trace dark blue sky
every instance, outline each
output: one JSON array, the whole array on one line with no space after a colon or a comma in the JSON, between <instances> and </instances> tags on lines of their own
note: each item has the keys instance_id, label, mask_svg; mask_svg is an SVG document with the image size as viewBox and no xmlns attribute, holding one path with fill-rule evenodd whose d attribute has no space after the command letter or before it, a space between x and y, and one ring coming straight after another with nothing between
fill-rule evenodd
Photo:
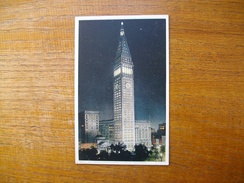
<instances>
[{"instance_id":1,"label":"dark blue sky","mask_svg":"<svg viewBox=\"0 0 244 183\"><path fill-rule=\"evenodd\" d=\"M93 110L100 111L100 119L113 119L113 68L114 60L118 44L120 25L121 21L124 22L125 33L132 57L132 60L134 64L135 104L135 118L138 120L146 120L150 119L154 128L159 123L165 122L165 118L166 96L165 92L166 80L166 29L165 20L161 19L140 19L134 20L92 20L80 21L79 30L79 86L78 90L79 94L79 111L88 110Z\"/></svg>"}]
</instances>

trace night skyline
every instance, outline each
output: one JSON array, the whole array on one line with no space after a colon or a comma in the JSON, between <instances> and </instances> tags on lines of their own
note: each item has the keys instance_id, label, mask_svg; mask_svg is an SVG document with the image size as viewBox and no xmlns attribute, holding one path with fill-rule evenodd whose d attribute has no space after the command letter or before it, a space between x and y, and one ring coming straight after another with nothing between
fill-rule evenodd
<instances>
[{"instance_id":1,"label":"night skyline","mask_svg":"<svg viewBox=\"0 0 244 183\"><path fill-rule=\"evenodd\" d=\"M137 19L139 20L92 20L80 21L79 26L79 85L78 89L79 105L79 112L85 110L99 111L101 120L113 119L113 72L114 60L118 44L120 25L122 21L124 22L125 33L132 57L132 60L134 64L135 104L135 120L150 120L153 128L158 127L159 123L165 123L166 103L166 41L166 27L164 19Z\"/></svg>"}]
</instances>

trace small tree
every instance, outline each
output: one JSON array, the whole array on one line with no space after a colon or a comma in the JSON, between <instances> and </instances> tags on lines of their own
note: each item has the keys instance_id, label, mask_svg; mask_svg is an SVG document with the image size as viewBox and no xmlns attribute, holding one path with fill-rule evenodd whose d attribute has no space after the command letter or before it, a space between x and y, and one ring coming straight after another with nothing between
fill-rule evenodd
<instances>
[{"instance_id":1,"label":"small tree","mask_svg":"<svg viewBox=\"0 0 244 183\"><path fill-rule=\"evenodd\" d=\"M104 151L101 151L100 154L97 155L98 159L101 160L108 160L109 159L109 155L108 152Z\"/></svg>"},{"instance_id":2,"label":"small tree","mask_svg":"<svg viewBox=\"0 0 244 183\"><path fill-rule=\"evenodd\" d=\"M165 145L162 145L161 148L161 153L163 153L164 155L165 151Z\"/></svg>"},{"instance_id":3,"label":"small tree","mask_svg":"<svg viewBox=\"0 0 244 183\"><path fill-rule=\"evenodd\" d=\"M96 148L92 146L91 148L87 149L83 149L79 151L79 159L82 160L96 160L97 158L97 152L98 152Z\"/></svg>"},{"instance_id":4,"label":"small tree","mask_svg":"<svg viewBox=\"0 0 244 183\"><path fill-rule=\"evenodd\" d=\"M113 143L110 147L111 148L111 152L114 152L118 154L119 153L126 150L126 146L127 145L120 143L114 145Z\"/></svg>"},{"instance_id":5,"label":"small tree","mask_svg":"<svg viewBox=\"0 0 244 183\"><path fill-rule=\"evenodd\" d=\"M144 161L148 158L151 153L151 151L148 151L147 147L145 145L139 144L140 145L135 145L135 154L133 159L136 161Z\"/></svg>"},{"instance_id":6,"label":"small tree","mask_svg":"<svg viewBox=\"0 0 244 183\"><path fill-rule=\"evenodd\" d=\"M162 155L160 154L163 154L159 152L162 150L157 149L159 148L153 147L152 148L149 158L146 160L151 161L162 161Z\"/></svg>"},{"instance_id":7,"label":"small tree","mask_svg":"<svg viewBox=\"0 0 244 183\"><path fill-rule=\"evenodd\" d=\"M131 161L131 153L127 150L126 149L126 145L121 143L116 144L115 145L113 144L109 147L111 148L111 152L110 155L109 160L114 161Z\"/></svg>"}]
</instances>

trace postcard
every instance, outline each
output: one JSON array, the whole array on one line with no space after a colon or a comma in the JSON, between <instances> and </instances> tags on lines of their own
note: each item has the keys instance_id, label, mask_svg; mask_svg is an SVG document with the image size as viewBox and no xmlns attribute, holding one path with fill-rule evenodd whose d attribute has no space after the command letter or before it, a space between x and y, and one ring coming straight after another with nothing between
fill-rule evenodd
<instances>
[{"instance_id":1,"label":"postcard","mask_svg":"<svg viewBox=\"0 0 244 183\"><path fill-rule=\"evenodd\" d=\"M78 164L100 164L123 165L169 165L169 24L168 15L140 15L138 16L84 16L75 18L75 162Z\"/></svg>"}]
</instances>

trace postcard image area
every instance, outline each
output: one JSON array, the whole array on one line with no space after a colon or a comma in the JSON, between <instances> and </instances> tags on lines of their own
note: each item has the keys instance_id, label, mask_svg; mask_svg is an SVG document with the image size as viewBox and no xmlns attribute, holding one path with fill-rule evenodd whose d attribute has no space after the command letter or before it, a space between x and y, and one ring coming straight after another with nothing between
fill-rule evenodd
<instances>
[{"instance_id":1,"label":"postcard image area","mask_svg":"<svg viewBox=\"0 0 244 183\"><path fill-rule=\"evenodd\" d=\"M143 165L169 165L169 38L168 15L151 15L141 16L108 16L76 17L75 22L75 163L80 164Z\"/></svg>"}]
</instances>

